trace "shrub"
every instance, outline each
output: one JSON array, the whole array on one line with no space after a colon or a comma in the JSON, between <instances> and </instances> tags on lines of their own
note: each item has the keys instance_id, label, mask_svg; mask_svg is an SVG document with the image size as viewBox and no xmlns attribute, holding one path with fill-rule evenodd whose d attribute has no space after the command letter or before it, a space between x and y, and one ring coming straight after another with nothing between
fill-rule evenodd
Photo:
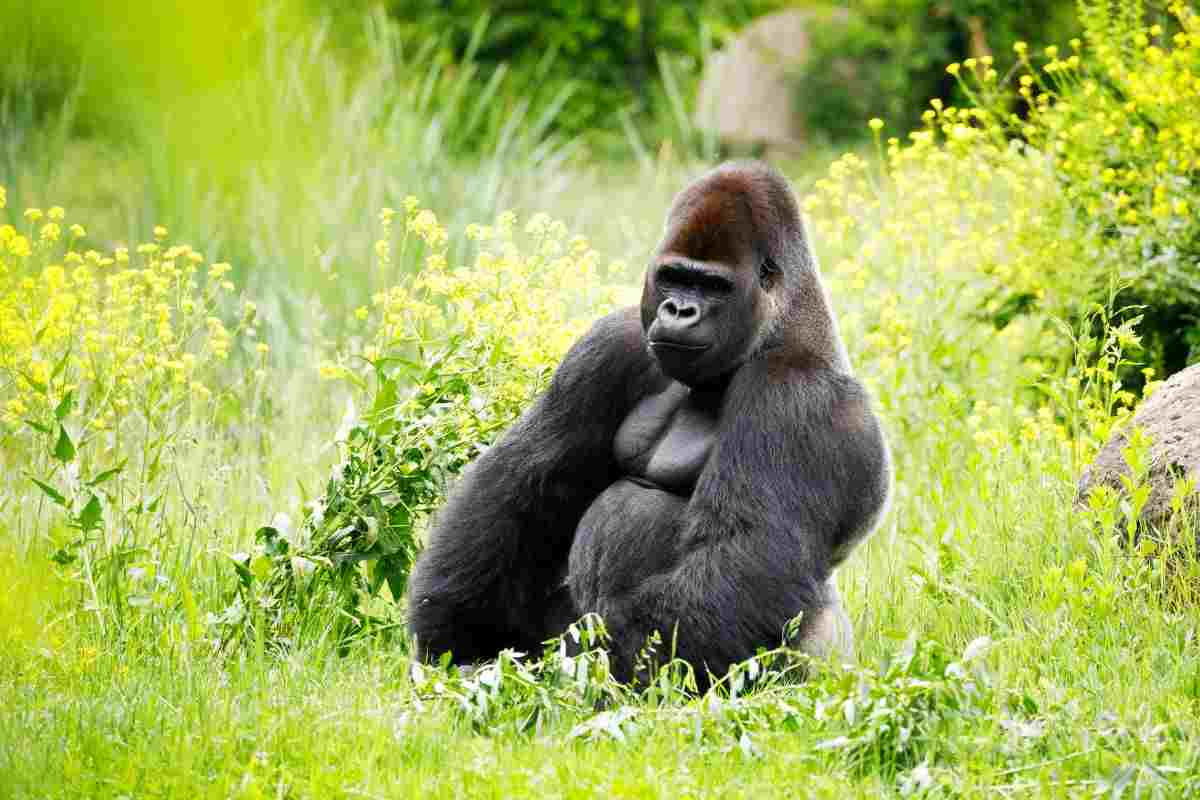
<instances>
[{"instance_id":1,"label":"shrub","mask_svg":"<svg viewBox=\"0 0 1200 800\"><path fill-rule=\"evenodd\" d=\"M1140 328L1148 362L1170 374L1200 357L1200 215L1200 128L1195 111L1200 105L1200 17L1184 3L1171 4L1172 25L1145 24L1139 4L1130 4L1115 14L1108 3L1087 1L1080 4L1085 40L1072 40L1070 56L1048 47L1040 70L1031 63L1027 48L1017 49L1027 73L1019 79L1028 118L1006 118L1030 145L1053 155L1057 182L1085 230L1082 257L1088 266L1077 295L1081 301L1094 300L1103 295L1110 274L1119 282L1118 306L1140 308L1143 318ZM1009 297L1017 297L1024 287L1014 286ZM1078 310L1054 309L1078 317Z\"/></svg>"},{"instance_id":2,"label":"shrub","mask_svg":"<svg viewBox=\"0 0 1200 800\"><path fill-rule=\"evenodd\" d=\"M586 134L594 141L621 136L621 115L630 112L643 119L669 116L666 109L658 107L659 57L685 62L694 74L705 56L706 32L719 38L739 28L754 17L785 5L781 0L706 0L702 3L613 0L585 3L575 0L529 3L518 0L457 0L433 4L427 0L392 0L388 8L412 42L438 41L448 62L467 60L483 66L489 74L505 65L520 73L536 75L534 100L542 108L556 105L568 90L570 96L555 116L555 127L572 135Z\"/></svg>"},{"instance_id":3,"label":"shrub","mask_svg":"<svg viewBox=\"0 0 1200 800\"><path fill-rule=\"evenodd\" d=\"M1070 56L1050 46L1037 67L1023 42L1014 47L1027 72L1014 78L1019 108L990 56L949 65L969 102L960 108L935 99L923 114L924 130L880 143L880 169L855 155L840 159L806 204L831 244L861 240L867 248L834 263L834 279L855 287L864 260L878 253L892 254L908 289L955 293L961 306L1005 332L1027 357L1032 377L1051 364L1073 365L1080 346L1094 359L1085 369L1116 369L1102 352L1103 332L1094 328L1076 342L1060 335L1057 319L1074 331L1095 316L1096 304L1114 307L1113 325L1140 312L1147 359L1154 369L1178 369L1187 358L1178 352L1195 315L1200 273L1197 269L1196 168L1197 127L1190 110L1196 106L1198 25L1195 13L1181 5L1172 6L1179 32L1170 37L1161 26L1145 26L1133 16L1115 18L1085 2L1086 38L1072 40ZM880 315L870 334L878 347L890 348L912 340L901 310ZM1118 376L1126 387L1140 385L1146 377L1128 366ZM1153 37L1170 39L1172 50L1150 43ZM1135 337L1125 330L1127 353Z\"/></svg>"},{"instance_id":4,"label":"shrub","mask_svg":"<svg viewBox=\"0 0 1200 800\"><path fill-rule=\"evenodd\" d=\"M479 246L472 266L453 266L447 259L448 234L433 213L408 197L402 215L398 258L417 248L425 249L424 270L409 282L375 294L370 305L355 310L353 323L359 329L338 358L320 364L321 377L350 385L363 412L349 415L337 442L344 456L295 533L272 526L260 528L256 553L237 557L242 589L226 617L232 636L247 631L247 609L264 608L272 637L289 639L333 626L339 642L394 620L395 602L401 598L426 514L441 499L447 482L504 430L545 385L568 346L618 297L610 282L625 269L617 262L604 271L597 254L582 237L569 237L565 226L543 214L534 215L519 233L515 214L503 213L492 226L469 225L464 235ZM376 244L377 270L387 275L392 256L394 210L383 209L380 218L383 234Z\"/></svg>"},{"instance_id":5,"label":"shrub","mask_svg":"<svg viewBox=\"0 0 1200 800\"><path fill-rule=\"evenodd\" d=\"M846 8L841 5L816 9L810 25L809 55L796 77L796 106L810 131L838 140L859 139L869 118L878 116L903 129L919 125L920 111L930 97L953 94L956 86L942 70L944 64L971 56L1008 53L1014 41L1032 36L1056 38L1075 28L1070 12L1073 4L1065 0L1042 0L1032 3L1015 4L1001 0L957 0L949 3L926 0L883 2L872 0Z\"/></svg>"},{"instance_id":6,"label":"shrub","mask_svg":"<svg viewBox=\"0 0 1200 800\"><path fill-rule=\"evenodd\" d=\"M23 475L65 518L65 531L51 526L54 560L65 567L83 561L77 576L86 586L93 611L101 611L101 571L112 579L103 585L122 595L125 561L135 553L137 537L154 528L169 482L174 451L216 419L223 401L257 392L264 380L268 346L255 342L256 304L237 298L228 263L212 263L188 245L170 243L166 228L155 227L153 241L104 253L86 247L88 235L82 225L69 223L61 207L25 209L23 230L0 224L0 450L8 472ZM0 186L0 210L6 205L6 191Z\"/></svg>"}]
</instances>

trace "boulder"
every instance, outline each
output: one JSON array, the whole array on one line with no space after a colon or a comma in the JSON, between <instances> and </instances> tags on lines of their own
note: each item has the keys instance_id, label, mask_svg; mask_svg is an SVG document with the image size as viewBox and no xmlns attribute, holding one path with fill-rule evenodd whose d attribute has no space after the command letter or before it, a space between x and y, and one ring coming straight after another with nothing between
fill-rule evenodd
<instances>
[{"instance_id":1,"label":"boulder","mask_svg":"<svg viewBox=\"0 0 1200 800\"><path fill-rule=\"evenodd\" d=\"M1200 365L1195 365L1175 374L1160 386L1138 408L1131 422L1115 433L1100 451L1092 465L1084 472L1078 484L1077 503L1085 503L1092 487L1106 485L1122 492L1121 476L1129 474L1129 467L1121 453L1126 446L1131 426L1140 426L1151 439L1149 482L1151 492L1141 515L1142 521L1161 528L1168 522L1171 512L1171 502L1177 476L1186 476L1200 483Z\"/></svg>"},{"instance_id":2,"label":"boulder","mask_svg":"<svg viewBox=\"0 0 1200 800\"><path fill-rule=\"evenodd\" d=\"M698 126L713 133L725 144L787 149L797 149L805 137L796 107L795 92L791 75L803 61L808 49L808 40L805 28L809 14L803 10L791 9L768 14L753 21L722 50L712 54L706 62L699 89L696 119Z\"/></svg>"}]
</instances>

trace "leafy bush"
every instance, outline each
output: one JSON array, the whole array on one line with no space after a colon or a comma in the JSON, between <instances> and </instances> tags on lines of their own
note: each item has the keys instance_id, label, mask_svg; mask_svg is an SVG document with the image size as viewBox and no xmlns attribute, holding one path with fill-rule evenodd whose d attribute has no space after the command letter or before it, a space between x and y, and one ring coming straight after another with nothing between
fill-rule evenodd
<instances>
[{"instance_id":1,"label":"leafy bush","mask_svg":"<svg viewBox=\"0 0 1200 800\"><path fill-rule=\"evenodd\" d=\"M1200 357L1200 165L1200 128L1195 111L1200 105L1200 15L1183 3L1171 4L1172 25L1146 24L1140 4L1129 4L1116 13L1108 2L1081 2L1085 41L1071 40L1071 56L1049 47L1041 69L1034 68L1024 47L1017 48L1027 74L1020 78L1027 119L1007 119L1032 146L1053 155L1057 182L1086 231L1081 255L1088 268L1079 287L1079 298L1092 301L1103 295L1110 275L1118 282L1117 306L1138 308L1143 317L1140 328L1149 363L1169 374ZM1029 287L1013 286L1009 303Z\"/></svg>"},{"instance_id":2,"label":"leafy bush","mask_svg":"<svg viewBox=\"0 0 1200 800\"><path fill-rule=\"evenodd\" d=\"M953 95L955 88L942 69L947 62L1009 51L1013 41L1034 36L1053 39L1074 28L1069 0L1040 0L1034 3L1015 4L1001 0L956 0L950 3L925 0L886 2L871 0L848 9L841 6L814 9L810 25L809 55L796 74L796 106L810 131L837 140L860 138L869 117L882 117L903 130L918 125L921 108L930 97Z\"/></svg>"},{"instance_id":3,"label":"leafy bush","mask_svg":"<svg viewBox=\"0 0 1200 800\"><path fill-rule=\"evenodd\" d=\"M442 669L413 662L409 673L419 702L452 705L456 714L476 732L494 734L542 735L547 727L557 721L593 712L596 708L616 705L633 697L632 692L613 678L606 649L607 636L602 621L591 614L568 627L563 636L548 642L540 657L530 658L510 650L502 651L497 659L464 674L455 670L448 674ZM573 729L569 738L587 738L600 726L611 737L621 739L633 714L628 713L604 718L603 725L583 724Z\"/></svg>"},{"instance_id":4,"label":"leafy bush","mask_svg":"<svg viewBox=\"0 0 1200 800\"><path fill-rule=\"evenodd\" d=\"M733 750L752 758L762 756L759 743L776 732L809 737L815 754L827 764L896 782L914 769L954 761L957 737L996 725L1004 717L1011 725L1021 714L1008 719L983 662L992 642L984 636L974 639L956 659L937 642L911 637L878 667L815 664L800 654L782 649L765 652L733 665L728 675L694 703L683 674L666 668L645 688L618 684L609 671L602 621L590 614L535 656L504 651L498 659L465 672L449 667L412 664L409 673L421 712L445 707L475 732L489 735L554 736L554 724L577 720L568 731L568 739L634 746L648 729L660 724L676 729L680 741L719 751ZM801 663L810 679L800 684L791 665Z\"/></svg>"},{"instance_id":5,"label":"leafy bush","mask_svg":"<svg viewBox=\"0 0 1200 800\"><path fill-rule=\"evenodd\" d=\"M634 117L668 117L658 98L659 57L681 63L695 75L705 55L706 35L720 38L757 16L785 5L781 0L706 0L701 3L630 0L526 2L522 0L455 0L441 3L428 0L392 0L388 8L412 42L437 41L449 63L469 61L483 66L489 74L504 66L536 76L535 105L544 108L561 106L555 116L555 126L572 135L586 134L595 142L605 134L621 136L621 115L632 111Z\"/></svg>"},{"instance_id":6,"label":"leafy bush","mask_svg":"<svg viewBox=\"0 0 1200 800\"><path fill-rule=\"evenodd\" d=\"M533 396L542 390L568 346L618 297L610 283L625 270L619 262L602 269L598 255L581 236L568 238L565 226L542 213L531 218L519 234L515 214L504 213L491 226L469 225L465 235L479 247L472 266L452 267L447 257L448 234L434 214L409 197L403 210L398 257L407 257L414 248L425 249L424 270L409 283L381 291L354 313L355 334L338 360L320 364L321 376L351 385L364 411L348 415L338 442L344 456L295 533L270 525L259 530L257 552L237 558L242 591L225 616L232 636L248 630L247 609L263 608L272 638L289 639L333 626L339 641L392 622L419 542L420 525L442 496L447 483L517 417ZM380 216L383 233L376 246L378 272L386 276L392 258L394 210L384 209Z\"/></svg>"},{"instance_id":7,"label":"leafy bush","mask_svg":"<svg viewBox=\"0 0 1200 800\"><path fill-rule=\"evenodd\" d=\"M170 244L166 228L156 227L153 241L105 253L89 248L85 227L67 222L63 207L25 209L23 233L11 225L0 225L0 443L6 471L31 482L65 516L66 530L52 535L55 562L72 569L90 597L91 609L100 613L102 588L121 600L129 589L124 570L139 552L138 540L155 527L177 450L219 415L226 402L248 411L245 422L254 423L254 399L262 390L269 347L256 341L257 308L253 302L237 299L228 263L211 263L187 244ZM6 206L6 190L0 186L0 210Z\"/></svg>"},{"instance_id":8,"label":"leafy bush","mask_svg":"<svg viewBox=\"0 0 1200 800\"><path fill-rule=\"evenodd\" d=\"M961 302L1013 338L1027 357L1032 376L1051 363L1072 363L1080 345L1096 359L1083 369L1115 369L1102 352L1103 331L1094 329L1072 342L1050 320L1064 320L1073 331L1095 316L1096 305L1115 307L1118 317L1140 313L1147 358L1154 369L1177 370L1188 358L1179 352L1197 308L1197 246L1196 125L1193 118L1199 70L1196 14L1182 5L1172 6L1180 32L1169 37L1161 26L1143 26L1139 16L1109 17L1100 5L1083 4L1086 40L1073 39L1070 57L1051 46L1036 69L1024 42L1014 47L1027 72L1015 78L1021 114L1012 109L1013 96L989 56L951 64L946 71L957 79L969 102L960 108L935 99L923 115L925 129L911 134L907 143L888 138L880 175L872 164L852 155L840 160L807 203L822 232L835 243L851 235L868 243L867 250L835 263L835 281L848 278L853 288L863 260L883 251L898 255L911 285L958 293ZM886 348L911 341L911 333L896 327L878 340ZM1145 381L1136 369L1124 369L1119 378L1129 387ZM1151 37L1170 38L1173 50L1150 44ZM884 314L875 327L882 335L892 315ZM1132 331L1125 331L1127 352L1135 341Z\"/></svg>"}]
</instances>

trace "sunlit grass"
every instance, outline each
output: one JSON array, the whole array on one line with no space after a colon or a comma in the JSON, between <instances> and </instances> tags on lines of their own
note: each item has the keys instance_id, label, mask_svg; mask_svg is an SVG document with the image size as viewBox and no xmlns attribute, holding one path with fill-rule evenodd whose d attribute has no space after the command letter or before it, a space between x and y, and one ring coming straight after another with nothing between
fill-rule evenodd
<instances>
[{"instance_id":1,"label":"sunlit grass","mask_svg":"<svg viewBox=\"0 0 1200 800\"><path fill-rule=\"evenodd\" d=\"M347 650L336 633L358 622L346 608L316 607L293 641L277 641L248 598L286 557L264 553L257 529L298 530L349 449L336 441L402 397L427 413L455 375L413 386L375 369L390 354L423 364L454 335L467 334L475 393L498 418L515 413L598 307L631 296L671 195L702 165L667 153L618 169L565 159L563 147L500 100L478 113L484 156L459 159L454 143L475 114L452 76L437 77L380 30L367 62L350 68L332 58L322 32L268 44L256 82L229 81L230 123L252 129L257 154L191 151L162 130L126 149L93 141L41 142L55 169L26 164L3 181L10 228L0 234L0 436L0 796L274 796L974 796L1185 795L1200 790L1194 567L1134 555L1108 530L1121 513L1113 497L1075 507L1078 472L1136 398L1113 380L1137 355L1136 331L1099 311L1085 319L1102 337L1083 345L1037 310L996 329L993 292L1016 284L1068 300L1074 281L1044 267L1088 235L1064 205L1045 163L956 128L959 112L933 111L929 136L889 144L878 124L880 160L861 154L795 174L856 371L876 396L898 467L892 513L838 575L858 639L858 668L822 665L809 684L686 700L674 684L637 698L605 682L602 661L576 686L512 665L466 678L430 667L414 675L402 636L359 636ZM419 435L449 431L457 462L488 438L465 402L408 422ZM396 95L391 85L413 63L437 102ZM627 269L599 270L600 254L627 261ZM217 180L203 175L205 158L223 163Z\"/></svg>"}]
</instances>

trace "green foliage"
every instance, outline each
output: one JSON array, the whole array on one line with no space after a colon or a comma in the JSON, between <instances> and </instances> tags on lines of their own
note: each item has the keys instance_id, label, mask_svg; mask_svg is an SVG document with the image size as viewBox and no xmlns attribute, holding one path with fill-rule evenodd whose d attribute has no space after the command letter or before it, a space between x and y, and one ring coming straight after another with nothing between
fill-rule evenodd
<instances>
[{"instance_id":1,"label":"green foliage","mask_svg":"<svg viewBox=\"0 0 1200 800\"><path fill-rule=\"evenodd\" d=\"M1023 41L1013 44L1020 65L1005 81L991 56L951 63L945 72L956 79L966 103L955 107L935 98L921 116L926 130L887 140L883 193L869 164L852 156L838 162L829 182L820 182L809 209L816 212L827 199L850 228L872 224L855 198L882 199L900 191L881 239L892 239L897 228L908 229L934 250L922 255L913 239L895 242L916 257L919 271L935 270L965 293L963 298L999 330L1026 319L1013 338L1027 338L1022 346L1033 370L1046 359L1069 363L1075 351L1050 321L1064 319L1073 330L1099 306L1116 309L1118 318L1141 315L1140 334L1152 370L1172 372L1189 363L1200 288L1196 169L1199 142L1193 117L1199 68L1196 13L1183 5L1173 6L1173 28L1143 20L1139 14L1112 17L1101 11L1107 4L1083 4L1086 38L1071 40L1069 52L1052 45L1035 57ZM1125 363L1119 379L1136 390L1146 380L1142 372ZM914 227L920 218L938 233L936 243ZM986 218L991 226L986 236L974 224ZM1093 343L1105 337L1099 328L1089 334Z\"/></svg>"},{"instance_id":2,"label":"green foliage","mask_svg":"<svg viewBox=\"0 0 1200 800\"><path fill-rule=\"evenodd\" d=\"M810 131L839 141L862 137L868 118L881 117L901 130L918 126L922 107L931 96L957 100L954 83L944 74L943 65L969 57L1009 53L1014 42L1021 39L1050 40L1068 35L1074 29L1071 0L1046 0L1017 4L1000 0L905 0L901 2L867 1L850 7L816 7L811 18L809 53L796 75L796 106Z\"/></svg>"},{"instance_id":3,"label":"green foliage","mask_svg":"<svg viewBox=\"0 0 1200 800\"><path fill-rule=\"evenodd\" d=\"M949 657L938 643L911 638L879 667L838 667L813 663L802 655L782 649L766 652L737 664L706 695L691 702L686 675L667 665L644 688L617 684L609 672L602 621L590 615L549 643L537 659L506 650L497 660L464 673L448 667L411 666L412 685L426 713L443 705L475 732L493 736L539 737L575 719L566 738L591 743L608 743L627 748L637 747L656 726L675 729L683 742L718 752L732 750L752 759L764 756L760 744L776 730L807 737L825 765L845 768L859 775L876 775L891 783L919 766L935 768L954 757L953 738L989 728L1003 718L1011 724L1022 718L1019 710L1008 716L981 662L991 643L985 636L971 641L960 658ZM794 664L803 664L809 679L799 682Z\"/></svg>"},{"instance_id":4,"label":"green foliage","mask_svg":"<svg viewBox=\"0 0 1200 800\"><path fill-rule=\"evenodd\" d=\"M444 496L447 483L509 426L543 387L569 345L582 332L582 319L603 312L615 298L599 270L598 255L581 236L568 238L565 226L540 213L530 219L521 236L513 213L502 214L492 226L469 225L466 237L480 244L472 266L450 265L447 250L449 235L432 212L406 198L398 258L424 251L425 270L414 281L380 292L353 314L357 333L337 360L321 363L322 377L346 382L356 399L334 443L343 456L295 534L276 525L259 528L254 552L237 556L238 592L221 616L224 640L255 636L290 645L314 636L328 636L341 645L368 632L395 628L409 570L419 548L421 524ZM393 255L393 208L380 212L381 236L376 242L377 270L387 275ZM609 274L622 272L621 264L612 264Z\"/></svg>"},{"instance_id":5,"label":"green foliage","mask_svg":"<svg viewBox=\"0 0 1200 800\"><path fill-rule=\"evenodd\" d=\"M416 695L422 702L450 705L458 716L476 732L497 735L541 736L558 721L590 713L597 708L616 705L631 696L630 690L613 679L605 647L607 636L602 620L590 615L569 627L563 636L548 642L540 658L527 658L510 650L503 651L496 660L465 673L412 664L411 677ZM631 714L606 721L605 731L615 738L623 737L622 726ZM594 727L585 726L572 731L571 738L584 738Z\"/></svg>"},{"instance_id":6,"label":"green foliage","mask_svg":"<svg viewBox=\"0 0 1200 800\"><path fill-rule=\"evenodd\" d=\"M503 67L528 75L535 108L556 108L555 127L570 135L587 134L595 143L621 135L621 118L627 115L645 122L670 117L660 84L660 57L695 76L706 54L706 42L723 38L757 16L785 5L785 0L705 0L701 2L651 2L647 0L606 0L599 2L564 0L536 3L525 0L454 0L445 3L428 0L392 0L387 7L409 41L436 40L448 64L467 62L482 65L486 76Z\"/></svg>"},{"instance_id":7,"label":"green foliage","mask_svg":"<svg viewBox=\"0 0 1200 800\"><path fill-rule=\"evenodd\" d=\"M1124 83L1103 75L1083 102L1091 44L1030 71L1028 104L1001 79L999 58L956 66L977 103L933 106L912 138L878 138L879 158L840 158L805 205L855 371L876 397L896 456L896 500L884 525L835 575L856 632L857 665L820 664L776 649L743 661L701 698L678 660L631 688L613 683L594 618L539 652L505 655L472 671L410 661L394 598L447 481L531 400L571 342L604 308L636 299L631 269L604 269L595 253L535 208L546 207L640 260L658 234L663 205L694 169L660 157L641 170L595 169L605 180L583 177L536 142L471 162L444 157L473 118L472 78L431 66L408 84L390 32L368 52L387 69L345 69L316 36L265 40L262 83L214 95L263 153L241 187L209 203L178 161L168 168L180 221L213 232L202 251L155 241L118 263L121 225L90 224L96 254L68 257L65 211L24 214L24 198L55 198L64 186L108 215L127 202L134 234L158 221L139 180L111 179L107 159L54 161L61 181L49 187L24 170L0 231L0 460L0 786L13 797L664 796L1195 796L1200 790L1195 549L1160 559L1166 543L1127 524L1144 500L1149 443L1133 433L1123 487L1073 504L1079 472L1138 398L1125 382L1145 320L1110 305L1130 283L1093 256L1186 244L1191 223L1172 204L1191 197L1184 70L1194 86L1192 38L1170 48L1169 68L1132 40ZM1112 181L1136 181L1068 196L1102 147L1075 143L1100 107L1119 159ZM228 266L208 259L236 241L261 292L256 311L226 289ZM1166 157L1169 214L1153 224L1156 185L1146 181ZM148 136L138 159L177 159L176 144ZM1131 117L1102 99L1112 86L1130 92ZM1150 141L1148 120L1170 119L1171 142ZM1136 224L1111 215L1108 201L1137 208ZM448 223L403 197L414 186ZM201 257L194 288L172 278ZM1180 512L1192 487L1180 480L1173 501ZM493 213L497 201L522 210L522 219ZM288 159L286 136L312 160ZM1078 175L1064 157L1081 152ZM1134 94L1154 85L1162 100Z\"/></svg>"},{"instance_id":8,"label":"green foliage","mask_svg":"<svg viewBox=\"0 0 1200 800\"><path fill-rule=\"evenodd\" d=\"M1023 45L1018 47L1022 67L1029 72L1018 79L1022 116L1010 113L988 91L981 92L982 108L992 114L984 124L1003 127L1052 157L1056 181L1082 231L1078 256L1084 263L1073 292L1051 311L1078 321L1093 303L1109 304L1106 295L1113 280L1119 288L1111 306L1134 309L1142 316L1139 329L1147 363L1163 373L1173 373L1200 357L1200 220L1200 185L1197 181L1200 141L1193 110L1200 99L1200 18L1185 4L1173 4L1161 24L1147 19L1139 3L1115 13L1109 3L1084 0L1079 3L1085 38L1071 40L1071 55L1049 46L1042 67L1035 67ZM1029 287L1017 283L1005 291L1005 305L1017 303ZM1143 381L1135 369L1121 372L1127 384L1139 385Z\"/></svg>"},{"instance_id":9,"label":"green foliage","mask_svg":"<svg viewBox=\"0 0 1200 800\"><path fill-rule=\"evenodd\" d=\"M287 517L257 530L255 551L235 557L239 581L239 594L222 618L226 639L253 634L255 623L263 623L271 640L293 644L303 637L329 636L343 645L366 634L388 631L399 623L399 605L420 543L418 526L443 497L447 484L514 418L515 408L490 401L486 391L492 366L454 339L441 351L424 354L418 363L395 365L408 372L402 385L400 375L386 372L382 361L377 363L371 410L349 427L338 445L344 454L319 496L306 511L298 531L293 531ZM261 620L245 612L260 605L264 615Z\"/></svg>"}]
</instances>

